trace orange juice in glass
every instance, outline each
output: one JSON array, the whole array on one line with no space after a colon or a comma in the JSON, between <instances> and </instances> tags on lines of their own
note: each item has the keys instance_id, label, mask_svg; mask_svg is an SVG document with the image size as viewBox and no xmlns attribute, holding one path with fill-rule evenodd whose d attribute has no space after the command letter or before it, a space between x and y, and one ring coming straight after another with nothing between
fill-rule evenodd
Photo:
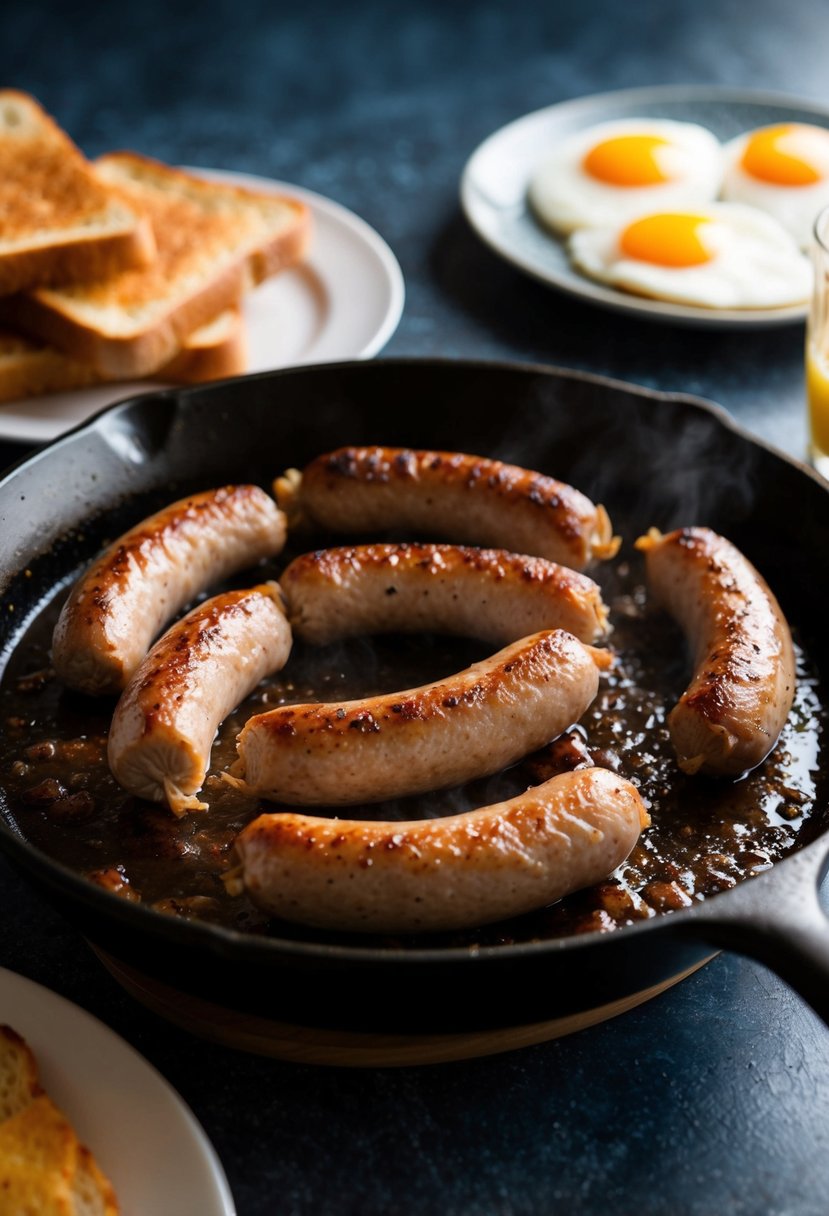
<instances>
[{"instance_id":1,"label":"orange juice in glass","mask_svg":"<svg viewBox=\"0 0 829 1216\"><path fill-rule=\"evenodd\" d=\"M815 278L807 331L806 354L806 374L809 421L810 458L813 465L824 476L829 477L829 208L825 208L815 222L812 249L812 257Z\"/></svg>"}]
</instances>

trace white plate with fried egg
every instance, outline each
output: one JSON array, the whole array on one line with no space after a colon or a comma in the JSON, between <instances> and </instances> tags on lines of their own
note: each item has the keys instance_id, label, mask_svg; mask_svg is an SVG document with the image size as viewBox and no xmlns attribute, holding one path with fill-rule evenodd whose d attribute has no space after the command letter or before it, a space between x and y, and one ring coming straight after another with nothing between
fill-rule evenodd
<instances>
[{"instance_id":1,"label":"white plate with fried egg","mask_svg":"<svg viewBox=\"0 0 829 1216\"><path fill-rule=\"evenodd\" d=\"M667 86L626 90L576 99L533 112L501 128L481 144L468 161L461 180L461 204L474 230L500 256L541 281L584 300L620 312L689 326L756 328L804 321L808 307L808 265L802 252L803 216L829 202L829 109L788 95L703 86ZM628 267L608 266L606 251L649 239L651 225L625 231L647 213L681 213L684 231L668 230L672 260L680 249L707 265L681 266L679 276L663 264L641 284ZM741 228L741 207L763 207L762 217L738 243L761 261L731 271L733 235L720 222ZM692 277L700 282L704 304L688 302L683 285ZM766 258L761 235L758 255L751 253L764 227L779 229ZM594 243L601 254L583 255L586 232L604 234ZM665 223L652 226L657 237L656 260L665 238ZM775 277L774 289L767 295L764 284L769 273ZM735 210L732 217L723 213L723 196ZM757 174L756 180L745 180L745 164ZM637 189L638 181L653 182L654 189ZM571 260L568 246L575 249L580 268ZM758 132L746 156L746 139ZM793 231L784 235L782 225L792 221ZM802 134L802 124L821 131Z\"/></svg>"}]
</instances>

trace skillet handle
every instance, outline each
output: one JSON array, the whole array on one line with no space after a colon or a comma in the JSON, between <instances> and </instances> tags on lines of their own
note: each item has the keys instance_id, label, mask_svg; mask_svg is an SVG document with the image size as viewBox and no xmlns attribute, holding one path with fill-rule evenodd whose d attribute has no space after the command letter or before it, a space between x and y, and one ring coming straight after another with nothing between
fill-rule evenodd
<instances>
[{"instance_id":1,"label":"skillet handle","mask_svg":"<svg viewBox=\"0 0 829 1216\"><path fill-rule=\"evenodd\" d=\"M829 851L820 842L814 844L775 864L773 868L729 892L727 898L714 898L695 909L677 923L677 929L712 945L744 954L769 967L802 997L829 1026L829 922L819 900L819 888L829 869Z\"/></svg>"}]
</instances>

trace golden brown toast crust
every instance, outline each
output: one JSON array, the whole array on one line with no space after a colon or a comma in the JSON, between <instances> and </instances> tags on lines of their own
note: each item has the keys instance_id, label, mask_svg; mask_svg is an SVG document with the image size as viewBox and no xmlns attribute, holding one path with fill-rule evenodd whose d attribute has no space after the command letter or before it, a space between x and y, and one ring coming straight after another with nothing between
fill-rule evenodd
<instances>
[{"instance_id":1,"label":"golden brown toast crust","mask_svg":"<svg viewBox=\"0 0 829 1216\"><path fill-rule=\"evenodd\" d=\"M189 334L226 308L236 305L251 286L304 256L310 233L310 209L296 200L205 180L131 153L118 153L100 159L99 172L136 207L151 215L156 229L158 250L155 263L141 271L129 271L101 284L77 286L60 291L40 290L20 297L1 315L99 370L107 378L120 379L153 374L174 357ZM112 310L118 324L107 324L107 310Z\"/></svg>"},{"instance_id":2,"label":"golden brown toast crust","mask_svg":"<svg viewBox=\"0 0 829 1216\"><path fill-rule=\"evenodd\" d=\"M128 267L145 265L152 260L155 248L151 224L128 207L98 177L76 146L34 99L15 90L0 90L0 292L4 294L41 284L56 283L111 274Z\"/></svg>"},{"instance_id":3,"label":"golden brown toast crust","mask_svg":"<svg viewBox=\"0 0 829 1216\"><path fill-rule=\"evenodd\" d=\"M188 337L178 355L157 373L157 379L183 383L200 383L241 374L247 370L248 360L247 331L241 311L235 308L232 312L233 318L220 340L204 343L198 341L201 331L196 331Z\"/></svg>"},{"instance_id":4,"label":"golden brown toast crust","mask_svg":"<svg viewBox=\"0 0 829 1216\"><path fill-rule=\"evenodd\" d=\"M31 342L26 339L13 340L10 334L0 330L0 403L12 401L56 391L75 389L100 382L100 378L90 366L68 358L54 348L40 342Z\"/></svg>"},{"instance_id":5,"label":"golden brown toast crust","mask_svg":"<svg viewBox=\"0 0 829 1216\"><path fill-rule=\"evenodd\" d=\"M0 319L11 320L22 329L46 340L71 357L89 364L104 380L121 380L154 375L177 354L191 333L213 319L218 312L237 305L247 285L246 267L235 264L158 321L152 329L138 335L122 337L104 334L53 308L34 293L14 297L7 312L6 301L0 301Z\"/></svg>"},{"instance_id":6,"label":"golden brown toast crust","mask_svg":"<svg viewBox=\"0 0 829 1216\"><path fill-rule=\"evenodd\" d=\"M0 404L53 392L66 391L107 382L106 378L90 365L72 358L41 340L27 338L0 327ZM179 353L155 374L158 382L197 383L243 374L247 368L247 333L242 313L234 308L221 315L226 319L218 333L212 334L213 325L194 331L185 341Z\"/></svg>"},{"instance_id":7,"label":"golden brown toast crust","mask_svg":"<svg viewBox=\"0 0 829 1216\"><path fill-rule=\"evenodd\" d=\"M22 1216L37 1213L56 1213L94 1216L118 1216L119 1206L113 1187L98 1165L91 1151L79 1141L70 1121L44 1092L39 1083L37 1062L31 1049L22 1037L8 1026L0 1026L0 1081L2 1088L0 1107L0 1212Z\"/></svg>"}]
</instances>

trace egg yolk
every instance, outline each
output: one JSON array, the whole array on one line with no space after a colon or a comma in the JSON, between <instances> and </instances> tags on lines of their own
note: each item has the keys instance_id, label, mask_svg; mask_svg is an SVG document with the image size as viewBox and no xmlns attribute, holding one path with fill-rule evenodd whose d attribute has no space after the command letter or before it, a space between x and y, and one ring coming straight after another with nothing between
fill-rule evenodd
<instances>
[{"instance_id":1,"label":"egg yolk","mask_svg":"<svg viewBox=\"0 0 829 1216\"><path fill-rule=\"evenodd\" d=\"M706 216L684 213L660 213L646 216L633 222L624 229L620 238L621 251L629 258L667 267L684 268L705 264L713 259L714 254L702 238L704 230L711 227L711 220Z\"/></svg>"},{"instance_id":2,"label":"egg yolk","mask_svg":"<svg viewBox=\"0 0 829 1216\"><path fill-rule=\"evenodd\" d=\"M815 162L826 162L829 157L829 134L817 128L793 124L785 124L761 129L753 133L746 143L742 159L742 166L746 173L758 180L785 187L808 186L820 181L824 175Z\"/></svg>"},{"instance_id":3,"label":"egg yolk","mask_svg":"<svg viewBox=\"0 0 829 1216\"><path fill-rule=\"evenodd\" d=\"M658 153L661 148L670 146L666 139L649 135L627 135L608 139L592 147L584 158L583 167L589 175L605 183L619 187L633 187L654 185L670 180L659 160Z\"/></svg>"}]
</instances>

